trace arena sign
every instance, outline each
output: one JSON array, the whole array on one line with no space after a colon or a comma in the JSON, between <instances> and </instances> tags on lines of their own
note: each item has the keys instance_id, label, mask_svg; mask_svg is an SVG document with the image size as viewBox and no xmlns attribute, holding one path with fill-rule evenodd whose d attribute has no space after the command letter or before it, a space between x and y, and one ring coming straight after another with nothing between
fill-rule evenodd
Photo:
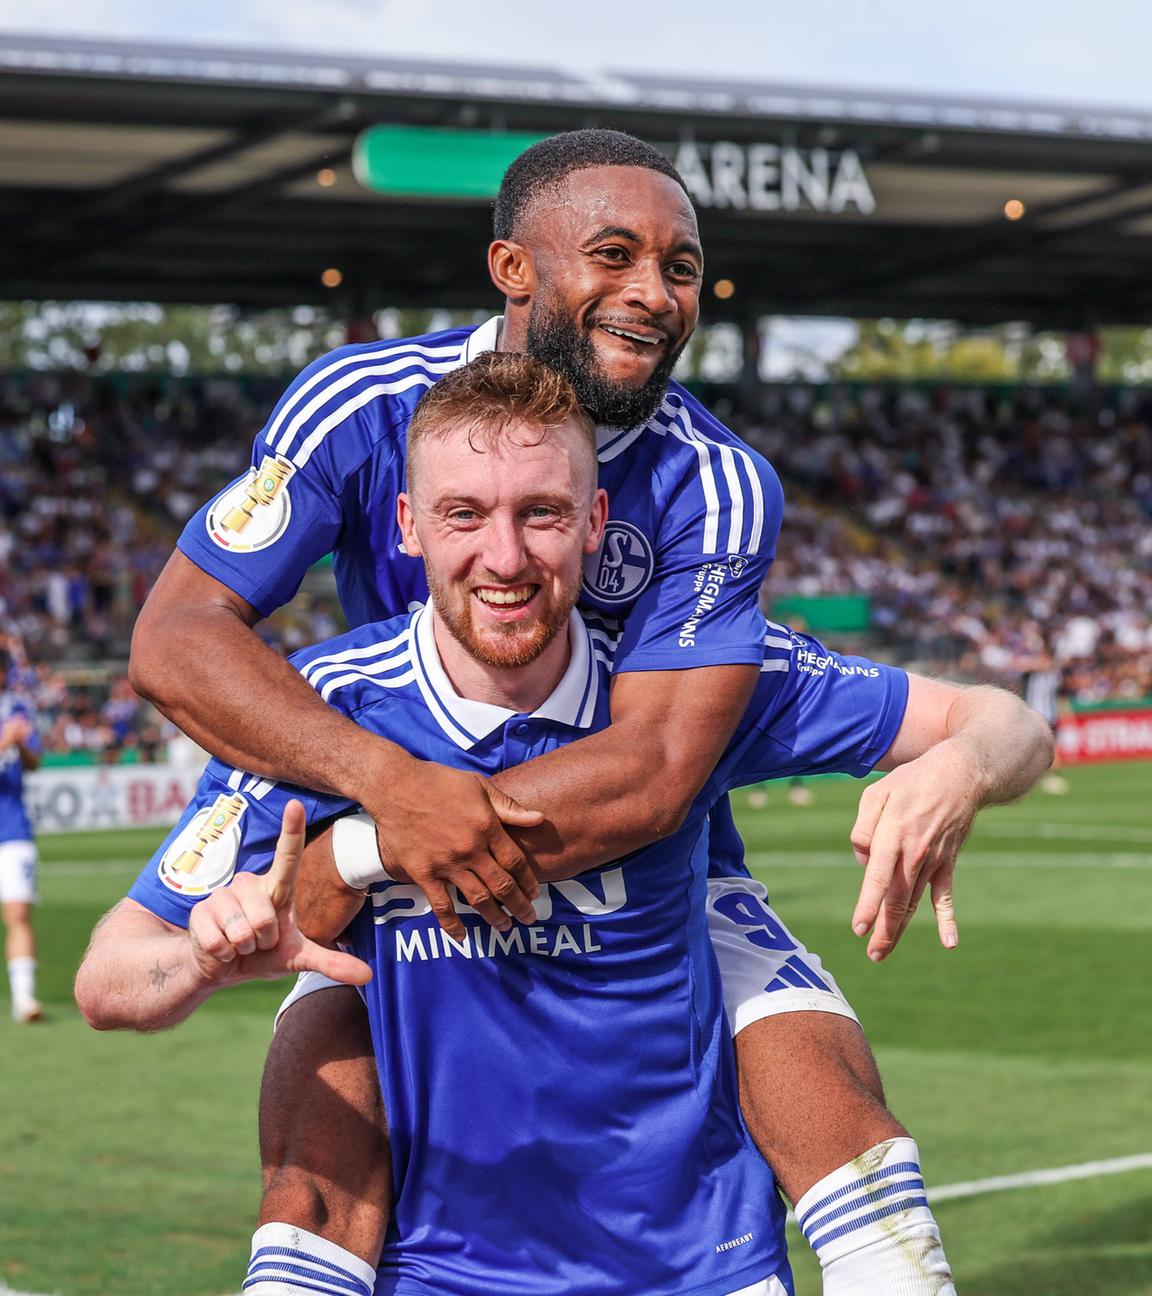
<instances>
[{"instance_id":1,"label":"arena sign","mask_svg":"<svg viewBox=\"0 0 1152 1296\"><path fill-rule=\"evenodd\" d=\"M876 210L876 201L859 155L853 148L835 152L822 148L806 149L769 141L741 144L725 141L705 143L687 137L678 143L657 144L674 162L699 207L771 212L812 211L837 215L852 210L867 215ZM528 133L381 125L362 131L353 148L353 169L361 185L376 192L410 198L492 199L507 167L528 146L548 136Z\"/></svg>"},{"instance_id":2,"label":"arena sign","mask_svg":"<svg viewBox=\"0 0 1152 1296\"><path fill-rule=\"evenodd\" d=\"M875 212L876 202L859 155L852 148L837 153L821 148L804 149L772 143L740 144L722 141L706 144L685 139L674 154L674 162L693 198L700 207L793 212L805 209L838 215L852 208L865 215Z\"/></svg>"}]
</instances>

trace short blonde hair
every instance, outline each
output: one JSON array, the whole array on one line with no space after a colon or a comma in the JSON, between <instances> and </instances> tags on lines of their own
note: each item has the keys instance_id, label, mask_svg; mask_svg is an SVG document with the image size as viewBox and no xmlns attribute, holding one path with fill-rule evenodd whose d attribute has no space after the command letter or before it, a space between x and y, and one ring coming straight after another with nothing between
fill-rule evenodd
<instances>
[{"instance_id":1,"label":"short blonde hair","mask_svg":"<svg viewBox=\"0 0 1152 1296\"><path fill-rule=\"evenodd\" d=\"M521 444L540 444L552 429L572 420L584 434L592 467L593 485L596 478L596 430L567 379L552 368L523 352L486 352L468 364L447 374L426 392L417 405L408 428L406 458L407 485L411 488L415 455L424 442L442 437L452 430L467 428L470 445L479 450L493 450L502 443L510 423L520 423L539 430L539 437Z\"/></svg>"}]
</instances>

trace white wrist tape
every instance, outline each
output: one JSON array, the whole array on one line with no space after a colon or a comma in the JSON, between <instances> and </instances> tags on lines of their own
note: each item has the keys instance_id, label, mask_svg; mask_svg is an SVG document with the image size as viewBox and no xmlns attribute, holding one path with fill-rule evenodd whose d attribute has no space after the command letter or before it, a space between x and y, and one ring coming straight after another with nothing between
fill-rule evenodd
<instances>
[{"instance_id":1,"label":"white wrist tape","mask_svg":"<svg viewBox=\"0 0 1152 1296\"><path fill-rule=\"evenodd\" d=\"M333 828L332 847L337 871L346 884L356 890L366 890L372 883L393 880L380 860L374 820L368 814L361 812L337 820Z\"/></svg>"}]
</instances>

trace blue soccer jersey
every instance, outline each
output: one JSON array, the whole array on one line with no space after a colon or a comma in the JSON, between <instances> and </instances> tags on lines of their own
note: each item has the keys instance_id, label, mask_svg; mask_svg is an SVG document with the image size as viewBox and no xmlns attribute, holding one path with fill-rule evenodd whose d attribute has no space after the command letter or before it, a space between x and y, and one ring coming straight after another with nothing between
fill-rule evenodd
<instances>
[{"instance_id":1,"label":"blue soccer jersey","mask_svg":"<svg viewBox=\"0 0 1152 1296\"><path fill-rule=\"evenodd\" d=\"M11 745L0 749L0 843L12 841L30 841L33 837L33 831L24 801L24 771L18 746ZM0 692L0 731L12 719L25 719L32 727L31 735L25 740L25 745L32 751L39 752L41 744L36 725L35 711L25 700L9 692Z\"/></svg>"},{"instance_id":2,"label":"blue soccer jersey","mask_svg":"<svg viewBox=\"0 0 1152 1296\"><path fill-rule=\"evenodd\" d=\"M407 427L420 396L441 377L498 345L500 317L476 328L342 348L314 362L290 385L255 442L251 469L190 520L178 544L187 557L266 614L293 597L307 568L331 551L340 601L351 626L386 619L428 598L423 563L404 554L395 514L395 499L403 487ZM778 478L769 464L713 418L681 385L672 382L662 406L647 424L632 430L598 430L600 484L608 491L610 515L601 548L586 561L581 606L623 623L625 630L616 656L616 671L657 670L756 663L760 660L758 592L774 556L784 505ZM722 804L712 828L713 873L744 873L742 842Z\"/></svg>"},{"instance_id":3,"label":"blue soccer jersey","mask_svg":"<svg viewBox=\"0 0 1152 1296\"><path fill-rule=\"evenodd\" d=\"M477 329L458 329L417 338L345 347L313 363L290 385L255 443L251 470L194 515L178 544L187 557L266 615L293 597L307 568L331 551L341 604L352 627L396 615L428 597L422 562L403 554L394 500L403 489L407 427L419 398L439 378L498 345L498 317ZM759 661L757 594L774 554L784 504L777 476L768 463L715 420L685 389L673 382L661 407L647 424L629 431L599 430L600 483L610 495L610 518L601 549L587 561L582 606L627 622L616 670L673 669Z\"/></svg>"},{"instance_id":4,"label":"blue soccer jersey","mask_svg":"<svg viewBox=\"0 0 1152 1296\"><path fill-rule=\"evenodd\" d=\"M762 675L752 703L716 771L677 834L621 860L542 888L537 923L498 934L458 899L467 935L459 942L442 933L421 890L409 884L379 883L348 933L350 947L375 970L366 995L392 1144L395 1203L376 1291L397 1296L489 1296L493 1291L578 1296L723 1296L775 1274L790 1291L780 1205L768 1168L743 1129L716 965L705 927L705 865L696 846L713 800L732 785L795 772L868 772L889 747L903 716L907 678L897 670L831 654L811 639L760 623ZM460 698L453 690L435 652L428 608L411 616L359 629L293 659L321 696L365 727L404 744L416 756L490 775L608 724L608 670L615 639L598 620L572 619L572 662L553 695L531 716ZM239 868L263 871L271 861L284 801L298 795L313 823L347 807L347 802L258 779L212 761L185 816L135 884L131 896L167 920L185 926L192 905Z\"/></svg>"}]
</instances>

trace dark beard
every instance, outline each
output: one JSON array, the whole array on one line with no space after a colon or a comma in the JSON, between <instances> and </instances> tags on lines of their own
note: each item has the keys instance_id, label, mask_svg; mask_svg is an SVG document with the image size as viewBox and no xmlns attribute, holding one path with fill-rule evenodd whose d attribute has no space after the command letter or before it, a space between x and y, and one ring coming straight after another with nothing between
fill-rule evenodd
<instances>
[{"instance_id":1,"label":"dark beard","mask_svg":"<svg viewBox=\"0 0 1152 1296\"><path fill-rule=\"evenodd\" d=\"M648 380L640 387L631 386L608 379L601 374L590 332L561 311L546 313L538 299L533 304L528 321L526 347L528 354L559 372L570 382L582 406L597 425L629 430L648 422L662 402L673 370L685 343L674 349L670 345Z\"/></svg>"}]
</instances>

